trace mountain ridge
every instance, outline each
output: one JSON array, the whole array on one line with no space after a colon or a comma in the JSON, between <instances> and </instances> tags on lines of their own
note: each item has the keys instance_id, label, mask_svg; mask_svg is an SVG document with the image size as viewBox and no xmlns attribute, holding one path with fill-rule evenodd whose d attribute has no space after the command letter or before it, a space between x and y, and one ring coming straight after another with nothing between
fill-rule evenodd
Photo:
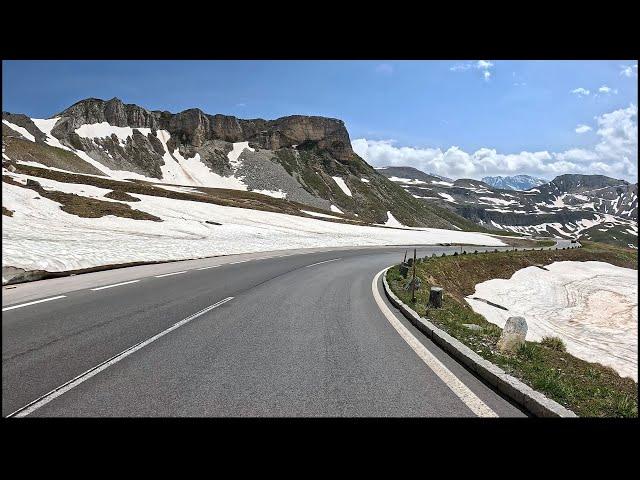
<instances>
[{"instance_id":1,"label":"mountain ridge","mask_svg":"<svg viewBox=\"0 0 640 480\"><path fill-rule=\"evenodd\" d=\"M210 115L195 107L178 113L149 109L133 104L126 104L117 98L110 99L88 98L74 103L48 119L38 119L3 111L3 155L16 162L36 162L48 167L79 173L109 176L115 178L212 188L228 188L255 192L297 202L315 208L373 224L385 224L392 216L404 225L456 229L473 226L461 218L418 201L369 165L353 151L348 131L342 120L326 117L298 115L285 116L274 120L254 119L247 120L224 114Z\"/></svg>"},{"instance_id":2,"label":"mountain ridge","mask_svg":"<svg viewBox=\"0 0 640 480\"><path fill-rule=\"evenodd\" d=\"M397 172L407 173L412 170L403 167L391 167L378 170L417 198L426 203L443 206L477 225L494 230L531 235L553 236L563 238L583 238L612 243L637 249L638 187L626 181L600 175L562 174L550 181L524 191L496 188L484 182L471 179L459 179L453 182L441 182L421 172L412 178L398 177Z\"/></svg>"}]
</instances>

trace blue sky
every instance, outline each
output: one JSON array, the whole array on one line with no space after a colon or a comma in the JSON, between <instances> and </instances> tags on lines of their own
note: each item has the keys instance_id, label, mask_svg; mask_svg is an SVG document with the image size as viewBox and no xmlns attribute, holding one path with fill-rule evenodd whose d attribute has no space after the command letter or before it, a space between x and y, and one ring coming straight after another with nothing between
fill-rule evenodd
<instances>
[{"instance_id":1,"label":"blue sky","mask_svg":"<svg viewBox=\"0 0 640 480\"><path fill-rule=\"evenodd\" d=\"M635 124L635 141L637 150L637 61L607 61L378 61L3 61L3 110L47 118L84 97L112 98L117 96L127 103L176 112L196 106L208 113L224 113L246 118L273 118L294 114L322 115L344 119L353 141L359 140L357 151L373 164L398 164L409 161L416 167L446 175L480 177L485 174L529 173L550 178L564 170L580 173L603 173L633 180L637 177L637 153L631 153ZM525 152L538 155L528 159L509 157Z\"/></svg>"}]
</instances>

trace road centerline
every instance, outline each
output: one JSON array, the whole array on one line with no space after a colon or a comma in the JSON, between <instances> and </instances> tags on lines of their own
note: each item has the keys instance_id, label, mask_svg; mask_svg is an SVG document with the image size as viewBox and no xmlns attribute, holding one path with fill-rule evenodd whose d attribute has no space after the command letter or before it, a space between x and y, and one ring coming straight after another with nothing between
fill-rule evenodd
<instances>
[{"instance_id":1,"label":"road centerline","mask_svg":"<svg viewBox=\"0 0 640 480\"><path fill-rule=\"evenodd\" d=\"M333 259L319 262L309 265L305 266L305 268L307 268L322 264L337 261L343 259L341 258L337 258Z\"/></svg>"},{"instance_id":2,"label":"road centerline","mask_svg":"<svg viewBox=\"0 0 640 480\"><path fill-rule=\"evenodd\" d=\"M388 270L386 267L375 275L372 282L372 292L375 300L380 309L383 314L402 338L414 351L421 359L453 392L468 407L478 416L483 417L497 417L498 415L476 395L420 342L400 321L384 302L379 292L378 285L380 276Z\"/></svg>"},{"instance_id":3,"label":"road centerline","mask_svg":"<svg viewBox=\"0 0 640 480\"><path fill-rule=\"evenodd\" d=\"M150 338L130 347L88 370L17 410L7 416L7 418L12 417L18 418L27 416L53 400L86 381L132 354L171 332L195 319L233 299L235 297L228 297L220 301L207 307L176 323Z\"/></svg>"},{"instance_id":4,"label":"road centerline","mask_svg":"<svg viewBox=\"0 0 640 480\"><path fill-rule=\"evenodd\" d=\"M175 275L186 273L189 270L185 270L185 271L174 272L165 274L157 275L153 276L156 278L160 278Z\"/></svg>"},{"instance_id":5,"label":"road centerline","mask_svg":"<svg viewBox=\"0 0 640 480\"><path fill-rule=\"evenodd\" d=\"M104 290L102 289L107 289L119 286L135 283L139 282L141 280L137 279L139 280L134 280L122 282L114 284L103 286L95 288L91 288L90 290L95 291Z\"/></svg>"},{"instance_id":6,"label":"road centerline","mask_svg":"<svg viewBox=\"0 0 640 480\"><path fill-rule=\"evenodd\" d=\"M65 296L67 295L58 295L60 296L56 296L38 300L33 301L25 303L2 308L2 312L7 311L35 304L41 303L58 299L67 297Z\"/></svg>"}]
</instances>

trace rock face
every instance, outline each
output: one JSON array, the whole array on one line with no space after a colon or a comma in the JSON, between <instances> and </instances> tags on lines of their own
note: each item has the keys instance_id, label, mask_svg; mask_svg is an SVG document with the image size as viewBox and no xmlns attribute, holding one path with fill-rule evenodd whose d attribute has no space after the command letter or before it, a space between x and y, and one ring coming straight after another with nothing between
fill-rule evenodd
<instances>
[{"instance_id":1,"label":"rock face","mask_svg":"<svg viewBox=\"0 0 640 480\"><path fill-rule=\"evenodd\" d=\"M347 162L352 159L353 153L349 136L344 124L341 120L323 117L294 115L272 120L255 119L245 120L221 114L209 115L196 108L175 114L165 111L150 111L134 104L125 104L116 98L107 101L91 98L78 102L55 116L64 118L69 120L58 123L52 133L58 138L70 135L76 129L82 125L106 122L114 126L123 127L159 129L166 130L183 144L199 147L209 140L222 140L226 142L248 141L262 148L272 150L304 144L313 145L328 151L338 160Z\"/></svg>"},{"instance_id":2,"label":"rock face","mask_svg":"<svg viewBox=\"0 0 640 480\"><path fill-rule=\"evenodd\" d=\"M509 317L507 321L500 337L497 343L497 348L502 352L514 352L518 347L524 343L528 329L526 321L523 317Z\"/></svg>"}]
</instances>

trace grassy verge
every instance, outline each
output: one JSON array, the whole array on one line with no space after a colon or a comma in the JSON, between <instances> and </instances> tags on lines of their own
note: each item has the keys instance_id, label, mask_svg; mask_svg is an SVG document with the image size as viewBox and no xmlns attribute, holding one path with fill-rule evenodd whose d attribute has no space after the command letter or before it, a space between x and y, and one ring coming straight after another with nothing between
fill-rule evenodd
<instances>
[{"instance_id":1,"label":"grassy verge","mask_svg":"<svg viewBox=\"0 0 640 480\"><path fill-rule=\"evenodd\" d=\"M405 303L482 356L532 387L572 410L579 416L596 417L638 417L638 396L637 383L629 378L622 378L611 368L579 359L564 351L564 345L555 338L548 338L541 342L526 342L519 351L511 355L500 353L495 346L502 330L473 311L463 298L474 293L476 284L492 278L510 278L517 270L533 265L543 265L559 261L602 261L628 268L638 269L637 251L585 241L583 248L570 250L505 252L484 254L472 254L430 258L417 265L417 275L423 280L423 286L416 294L416 303L411 302L411 294L403 288L408 280L402 277L397 266L390 269L387 275L387 279L394 293ZM442 286L446 290L442 309L427 308L430 285ZM470 324L479 326L469 328Z\"/></svg>"}]
</instances>

